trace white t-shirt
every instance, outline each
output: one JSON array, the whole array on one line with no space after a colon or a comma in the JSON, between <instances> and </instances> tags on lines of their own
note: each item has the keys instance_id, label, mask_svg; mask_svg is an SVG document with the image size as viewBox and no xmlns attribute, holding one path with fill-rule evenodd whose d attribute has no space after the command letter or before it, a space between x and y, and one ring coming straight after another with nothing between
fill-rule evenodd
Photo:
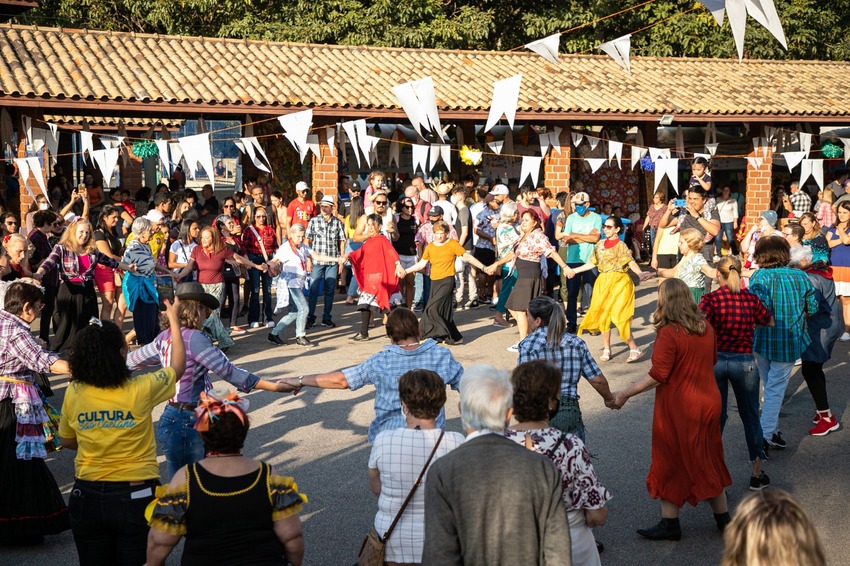
<instances>
[{"instance_id":1,"label":"white t-shirt","mask_svg":"<svg viewBox=\"0 0 850 566\"><path fill-rule=\"evenodd\" d=\"M478 215L484 208L485 204L484 204L483 200L473 204L469 206L470 214L473 219L477 219ZM474 248L477 244L479 236L475 232L473 229L472 239Z\"/></svg>"},{"instance_id":2,"label":"white t-shirt","mask_svg":"<svg viewBox=\"0 0 850 566\"><path fill-rule=\"evenodd\" d=\"M716 209L719 214L721 223L732 223L739 218L738 204L736 199L730 196L729 200L716 200Z\"/></svg>"},{"instance_id":3,"label":"white t-shirt","mask_svg":"<svg viewBox=\"0 0 850 566\"><path fill-rule=\"evenodd\" d=\"M185 244L179 240L175 240L172 244L169 250L170 252L175 254L177 263L185 264L188 263L191 258L192 251L198 244L194 242L187 244Z\"/></svg>"},{"instance_id":4,"label":"white t-shirt","mask_svg":"<svg viewBox=\"0 0 850 566\"><path fill-rule=\"evenodd\" d=\"M431 206L440 206L443 211L443 220L449 224L449 226L454 227L457 217L457 209L450 201L446 200L438 200Z\"/></svg>"}]
</instances>

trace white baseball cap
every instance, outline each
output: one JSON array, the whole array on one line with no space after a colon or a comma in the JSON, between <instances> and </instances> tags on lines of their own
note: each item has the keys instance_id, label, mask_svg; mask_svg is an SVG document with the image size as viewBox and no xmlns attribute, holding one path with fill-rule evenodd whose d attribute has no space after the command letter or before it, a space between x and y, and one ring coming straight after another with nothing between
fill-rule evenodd
<instances>
[{"instance_id":1,"label":"white baseball cap","mask_svg":"<svg viewBox=\"0 0 850 566\"><path fill-rule=\"evenodd\" d=\"M295 189L296 191L303 192L309 191L310 187L309 186L306 182L302 181L296 184Z\"/></svg>"},{"instance_id":2,"label":"white baseball cap","mask_svg":"<svg viewBox=\"0 0 850 566\"><path fill-rule=\"evenodd\" d=\"M509 190L505 185L501 184L496 184L489 193L490 194L495 196L500 195L509 195Z\"/></svg>"}]
</instances>

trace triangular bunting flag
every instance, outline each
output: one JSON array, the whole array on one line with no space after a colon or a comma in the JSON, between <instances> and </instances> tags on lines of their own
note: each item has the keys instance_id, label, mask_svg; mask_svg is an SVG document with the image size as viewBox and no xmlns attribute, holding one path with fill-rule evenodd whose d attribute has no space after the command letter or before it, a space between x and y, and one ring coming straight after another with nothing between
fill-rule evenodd
<instances>
[{"instance_id":1,"label":"triangular bunting flag","mask_svg":"<svg viewBox=\"0 0 850 566\"><path fill-rule=\"evenodd\" d=\"M439 147L441 155L441 159L446 167L448 172L451 172L451 145L447 144L440 144Z\"/></svg>"},{"instance_id":2,"label":"triangular bunting flag","mask_svg":"<svg viewBox=\"0 0 850 566\"><path fill-rule=\"evenodd\" d=\"M306 143L308 147L309 151L313 153L317 159L321 159L319 138L318 134L309 134L306 139Z\"/></svg>"},{"instance_id":3,"label":"triangular bunting flag","mask_svg":"<svg viewBox=\"0 0 850 566\"><path fill-rule=\"evenodd\" d=\"M603 164L605 164L608 160L604 158L585 158L585 160L591 168L591 173L596 173Z\"/></svg>"},{"instance_id":4,"label":"triangular bunting flag","mask_svg":"<svg viewBox=\"0 0 850 566\"><path fill-rule=\"evenodd\" d=\"M806 157L806 151L798 151L796 152L786 152L781 154L784 159L789 170L791 173L795 167Z\"/></svg>"},{"instance_id":5,"label":"triangular bunting flag","mask_svg":"<svg viewBox=\"0 0 850 566\"><path fill-rule=\"evenodd\" d=\"M584 135L580 133L572 132L571 133L572 141L573 145L577 148L581 143L584 137Z\"/></svg>"},{"instance_id":6,"label":"triangular bunting flag","mask_svg":"<svg viewBox=\"0 0 850 566\"><path fill-rule=\"evenodd\" d=\"M638 165L640 161L647 153L647 148L635 146L631 146L631 169L633 169Z\"/></svg>"},{"instance_id":7,"label":"triangular bunting flag","mask_svg":"<svg viewBox=\"0 0 850 566\"><path fill-rule=\"evenodd\" d=\"M710 143L705 145L706 150L709 154L712 158L715 154L719 145L718 143Z\"/></svg>"},{"instance_id":8,"label":"triangular bunting flag","mask_svg":"<svg viewBox=\"0 0 850 566\"><path fill-rule=\"evenodd\" d=\"M361 165L357 139L357 129L354 121L341 122L341 124L344 133L351 145L355 156L358 168L359 169ZM343 150L343 156L347 153Z\"/></svg>"},{"instance_id":9,"label":"triangular bunting flag","mask_svg":"<svg viewBox=\"0 0 850 566\"><path fill-rule=\"evenodd\" d=\"M115 147L101 150L96 150L91 152L91 156L103 176L103 188L109 188L119 156L119 148Z\"/></svg>"},{"instance_id":10,"label":"triangular bunting flag","mask_svg":"<svg viewBox=\"0 0 850 566\"><path fill-rule=\"evenodd\" d=\"M183 159L184 151L182 147L179 142L169 142L168 146L169 148L170 157L172 169L179 165L182 159Z\"/></svg>"},{"instance_id":11,"label":"triangular bunting flag","mask_svg":"<svg viewBox=\"0 0 850 566\"><path fill-rule=\"evenodd\" d=\"M563 129L555 125L554 131L549 133L549 142L553 150L559 154L557 155L561 155L561 150L560 135Z\"/></svg>"},{"instance_id":12,"label":"triangular bunting flag","mask_svg":"<svg viewBox=\"0 0 850 566\"><path fill-rule=\"evenodd\" d=\"M335 157L335 147L336 127L331 126L325 128L326 139L330 157Z\"/></svg>"},{"instance_id":13,"label":"triangular bunting flag","mask_svg":"<svg viewBox=\"0 0 850 566\"><path fill-rule=\"evenodd\" d=\"M712 14L716 21L718 25L722 27L724 19L725 9L725 0L699 0Z\"/></svg>"},{"instance_id":14,"label":"triangular bunting flag","mask_svg":"<svg viewBox=\"0 0 850 566\"><path fill-rule=\"evenodd\" d=\"M17 167L19 175L19 181L24 187L32 199L35 199L35 195L27 182L30 174L30 163L27 158L15 158L14 161Z\"/></svg>"},{"instance_id":15,"label":"triangular bunting flag","mask_svg":"<svg viewBox=\"0 0 850 566\"><path fill-rule=\"evenodd\" d=\"M93 144L93 133L85 131L80 131L81 153L82 156L85 160L85 153L88 152L89 154L94 151Z\"/></svg>"},{"instance_id":16,"label":"triangular bunting flag","mask_svg":"<svg viewBox=\"0 0 850 566\"><path fill-rule=\"evenodd\" d=\"M393 163L396 168L400 168L400 145L398 142L401 133L397 130L392 133L389 150L389 166L393 168Z\"/></svg>"},{"instance_id":17,"label":"triangular bunting flag","mask_svg":"<svg viewBox=\"0 0 850 566\"><path fill-rule=\"evenodd\" d=\"M612 159L616 158L618 167L622 169L622 162L621 164L623 144L622 142L608 140L608 155L609 163Z\"/></svg>"},{"instance_id":18,"label":"triangular bunting flag","mask_svg":"<svg viewBox=\"0 0 850 566\"><path fill-rule=\"evenodd\" d=\"M399 101L410 122L423 139L428 132L436 133L442 141L444 139L438 113L435 90L432 78L428 76L421 79L392 87L393 92Z\"/></svg>"},{"instance_id":19,"label":"triangular bunting flag","mask_svg":"<svg viewBox=\"0 0 850 566\"><path fill-rule=\"evenodd\" d=\"M411 144L412 152L412 169L414 174L418 170L425 174L429 173L426 169L428 159L429 145Z\"/></svg>"},{"instance_id":20,"label":"triangular bunting flag","mask_svg":"<svg viewBox=\"0 0 850 566\"><path fill-rule=\"evenodd\" d=\"M196 171L199 164L205 171L209 179L211 185L215 188L215 183L213 162L211 156L210 137L210 133L204 133L191 136L185 136L179 139L179 143L187 162L189 176L194 180L196 179Z\"/></svg>"},{"instance_id":21,"label":"triangular bunting flag","mask_svg":"<svg viewBox=\"0 0 850 566\"><path fill-rule=\"evenodd\" d=\"M587 139L590 146L591 150L595 150L598 145L601 138L598 137L588 136Z\"/></svg>"},{"instance_id":22,"label":"triangular bunting flag","mask_svg":"<svg viewBox=\"0 0 850 566\"><path fill-rule=\"evenodd\" d=\"M521 83L522 75L519 74L512 77L498 81L494 83L492 100L487 121L485 127L484 132L489 131L501 118L503 114L511 128L513 128Z\"/></svg>"},{"instance_id":23,"label":"triangular bunting flag","mask_svg":"<svg viewBox=\"0 0 850 566\"><path fill-rule=\"evenodd\" d=\"M306 156L308 149L306 139L312 125L312 109L279 116L278 120L285 132L285 136L299 153L302 163Z\"/></svg>"},{"instance_id":24,"label":"triangular bunting flag","mask_svg":"<svg viewBox=\"0 0 850 566\"><path fill-rule=\"evenodd\" d=\"M812 160L808 159L803 159L800 163L801 171L799 185L802 187L811 175L812 173Z\"/></svg>"},{"instance_id":25,"label":"triangular bunting flag","mask_svg":"<svg viewBox=\"0 0 850 566\"><path fill-rule=\"evenodd\" d=\"M618 64L625 69L628 74L630 74L630 41L631 33L619 38L604 43L597 46L597 49L600 49L606 53Z\"/></svg>"},{"instance_id":26,"label":"triangular bunting flag","mask_svg":"<svg viewBox=\"0 0 850 566\"><path fill-rule=\"evenodd\" d=\"M542 157L536 156L522 156L521 169L519 183L521 187L526 178L530 176L533 186L537 188L540 168L542 161Z\"/></svg>"},{"instance_id":27,"label":"triangular bunting flag","mask_svg":"<svg viewBox=\"0 0 850 566\"><path fill-rule=\"evenodd\" d=\"M526 48L531 50L553 63L557 64L558 62L559 40L561 35L560 32L532 42L525 45Z\"/></svg>"},{"instance_id":28,"label":"triangular bunting flag","mask_svg":"<svg viewBox=\"0 0 850 566\"><path fill-rule=\"evenodd\" d=\"M163 169L169 178L171 174L171 163L169 157L168 142L165 140L153 140L158 149L158 153Z\"/></svg>"},{"instance_id":29,"label":"triangular bunting flag","mask_svg":"<svg viewBox=\"0 0 850 566\"><path fill-rule=\"evenodd\" d=\"M500 155L502 151L504 142L503 140L488 142L488 146L495 154Z\"/></svg>"},{"instance_id":30,"label":"triangular bunting flag","mask_svg":"<svg viewBox=\"0 0 850 566\"><path fill-rule=\"evenodd\" d=\"M798 134L799 138L800 150L805 152L807 158L809 156L811 147L812 139L812 134L808 133L800 132Z\"/></svg>"},{"instance_id":31,"label":"triangular bunting flag","mask_svg":"<svg viewBox=\"0 0 850 566\"><path fill-rule=\"evenodd\" d=\"M844 157L845 165L850 159L850 138L839 138L842 142L844 146Z\"/></svg>"},{"instance_id":32,"label":"triangular bunting flag","mask_svg":"<svg viewBox=\"0 0 850 566\"><path fill-rule=\"evenodd\" d=\"M762 165L763 161L762 158L758 157L747 156L747 160L750 166L754 169L760 169Z\"/></svg>"},{"instance_id":33,"label":"triangular bunting flag","mask_svg":"<svg viewBox=\"0 0 850 566\"><path fill-rule=\"evenodd\" d=\"M744 41L747 13L745 0L726 0L725 4L726 10L740 62L743 57Z\"/></svg>"},{"instance_id":34,"label":"triangular bunting flag","mask_svg":"<svg viewBox=\"0 0 850 566\"><path fill-rule=\"evenodd\" d=\"M824 179L823 181L824 174L823 165L824 159L812 159L811 162L811 173L814 178L818 188L822 190L824 187Z\"/></svg>"},{"instance_id":35,"label":"triangular bunting flag","mask_svg":"<svg viewBox=\"0 0 850 566\"><path fill-rule=\"evenodd\" d=\"M544 133L539 135L540 149L541 157L545 157L548 151L549 147L549 133Z\"/></svg>"}]
</instances>

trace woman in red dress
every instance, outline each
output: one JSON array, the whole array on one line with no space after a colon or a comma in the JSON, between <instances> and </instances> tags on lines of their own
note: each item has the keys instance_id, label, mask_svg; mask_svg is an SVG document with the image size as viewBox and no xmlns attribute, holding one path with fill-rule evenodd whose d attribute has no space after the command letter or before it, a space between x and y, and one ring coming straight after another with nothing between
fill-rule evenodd
<instances>
[{"instance_id":1,"label":"woman in red dress","mask_svg":"<svg viewBox=\"0 0 850 566\"><path fill-rule=\"evenodd\" d=\"M636 531L641 535L652 540L680 540L681 532L678 516L680 508L687 502L694 506L700 501L709 500L718 529L723 530L730 520L725 490L732 482L724 458L720 423L721 401L713 370L717 358L715 332L694 303L687 285L679 279L667 279L659 287L657 309L653 316L657 337L648 376L624 390L614 394L614 399L606 404L611 408L620 409L630 397L657 387L652 428L652 462L646 482L650 496L661 500L662 519L656 526Z\"/></svg>"}]
</instances>

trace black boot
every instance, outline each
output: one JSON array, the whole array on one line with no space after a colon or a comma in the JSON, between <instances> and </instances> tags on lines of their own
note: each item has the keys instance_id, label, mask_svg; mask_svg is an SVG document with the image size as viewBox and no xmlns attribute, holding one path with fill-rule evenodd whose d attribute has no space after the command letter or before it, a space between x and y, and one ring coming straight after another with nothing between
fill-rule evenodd
<instances>
[{"instance_id":1,"label":"black boot","mask_svg":"<svg viewBox=\"0 0 850 566\"><path fill-rule=\"evenodd\" d=\"M666 518L662 518L660 522L654 526L647 529L640 529L636 532L647 539L654 540L666 540L679 541L681 538L681 532L679 518L674 518L670 519Z\"/></svg>"},{"instance_id":2,"label":"black boot","mask_svg":"<svg viewBox=\"0 0 850 566\"><path fill-rule=\"evenodd\" d=\"M718 530L723 532L727 524L729 524L731 520L730 514L728 512L724 512L719 514L715 513L714 516Z\"/></svg>"}]
</instances>

